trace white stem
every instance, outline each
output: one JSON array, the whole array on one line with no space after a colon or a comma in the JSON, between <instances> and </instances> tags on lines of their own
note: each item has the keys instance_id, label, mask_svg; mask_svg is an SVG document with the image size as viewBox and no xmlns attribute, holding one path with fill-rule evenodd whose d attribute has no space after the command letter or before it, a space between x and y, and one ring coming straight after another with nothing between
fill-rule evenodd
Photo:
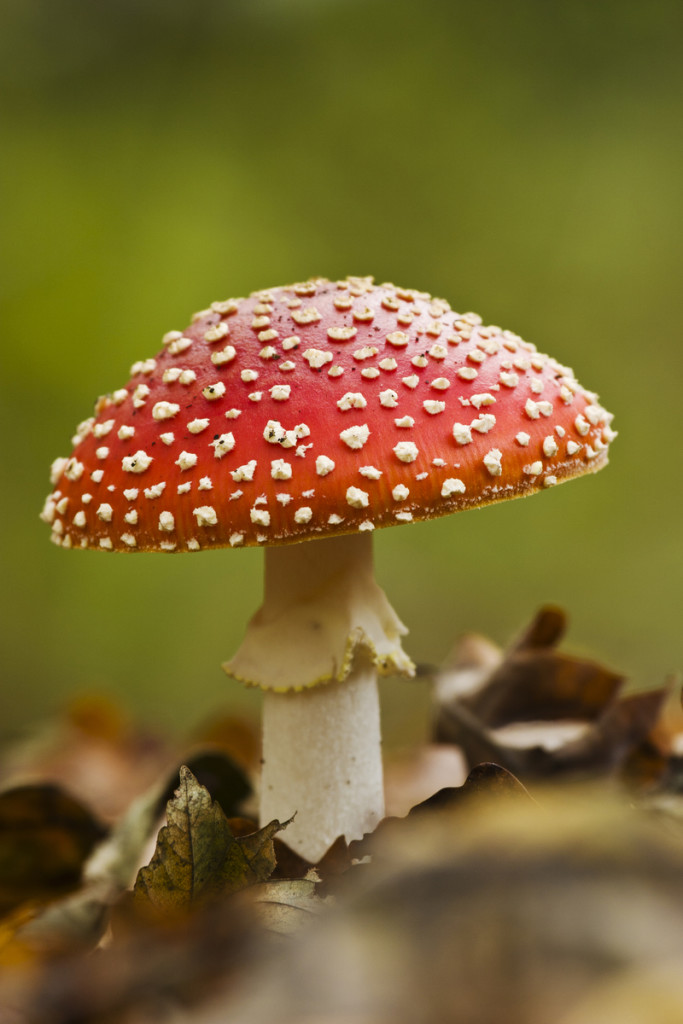
<instances>
[{"instance_id":1,"label":"white stem","mask_svg":"<svg viewBox=\"0 0 683 1024\"><path fill-rule=\"evenodd\" d=\"M263 771L261 821L284 820L296 811L297 817L282 838L310 862L316 862L340 834L354 840L373 828L383 815L381 744L376 674L414 674L414 666L402 650L400 638L406 631L373 577L371 534L360 533L266 549L265 602L251 621L241 647L225 668L230 676L267 690L264 699Z\"/></svg>"},{"instance_id":2,"label":"white stem","mask_svg":"<svg viewBox=\"0 0 683 1024\"><path fill-rule=\"evenodd\" d=\"M263 708L263 765L261 787L261 821L284 820L296 812L296 817L281 836L288 846L312 863L316 864L339 835L353 840L374 829L384 814L384 805L379 706L375 668L366 662L356 667L344 683L331 683L296 693L265 693Z\"/></svg>"}]
</instances>

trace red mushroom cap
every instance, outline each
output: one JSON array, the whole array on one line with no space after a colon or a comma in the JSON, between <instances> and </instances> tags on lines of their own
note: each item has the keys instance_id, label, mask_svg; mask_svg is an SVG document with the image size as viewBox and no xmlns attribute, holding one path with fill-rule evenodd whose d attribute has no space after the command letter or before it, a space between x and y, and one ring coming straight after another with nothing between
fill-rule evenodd
<instances>
[{"instance_id":1,"label":"red mushroom cap","mask_svg":"<svg viewBox=\"0 0 683 1024\"><path fill-rule=\"evenodd\" d=\"M423 519L526 494L604 466L612 437L611 416L578 384L571 370L537 351L535 346L471 313L457 314L445 301L368 278L351 278L335 283L322 279L255 293L248 298L215 303L195 315L188 330L168 332L158 357L134 364L128 385L98 400L94 417L79 425L72 455L53 464L53 490L43 512L59 545L129 551L193 550L230 545L279 544Z\"/></svg>"}]
</instances>

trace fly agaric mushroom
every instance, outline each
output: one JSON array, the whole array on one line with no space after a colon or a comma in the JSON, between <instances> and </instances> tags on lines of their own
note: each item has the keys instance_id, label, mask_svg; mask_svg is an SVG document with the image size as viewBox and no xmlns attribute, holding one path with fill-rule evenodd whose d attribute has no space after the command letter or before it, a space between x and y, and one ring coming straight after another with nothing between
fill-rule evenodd
<instances>
[{"instance_id":1,"label":"fly agaric mushroom","mask_svg":"<svg viewBox=\"0 0 683 1024\"><path fill-rule=\"evenodd\" d=\"M266 548L264 604L249 625L241 648L225 668L232 677L265 690L261 819L299 814L286 835L290 846L314 863L340 834L353 839L372 829L383 814L382 768L376 674L414 672L400 642L406 631L372 576L371 536L373 529L447 514L530 493L604 466L612 437L611 416L577 382L572 372L508 330L483 325L479 315L456 313L444 300L363 277L334 283L321 279L218 302L194 315L190 328L165 334L160 354L132 365L130 383L97 401L95 415L78 426L72 455L53 463L53 490L42 510L57 545L111 551L197 551L215 547L261 545Z\"/></svg>"}]
</instances>

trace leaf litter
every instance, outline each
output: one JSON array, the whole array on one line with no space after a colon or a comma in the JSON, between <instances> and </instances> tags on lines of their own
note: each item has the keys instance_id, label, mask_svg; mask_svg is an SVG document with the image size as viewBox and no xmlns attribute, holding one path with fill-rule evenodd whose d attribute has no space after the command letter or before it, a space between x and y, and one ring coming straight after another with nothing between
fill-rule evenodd
<instances>
[{"instance_id":1,"label":"leaf litter","mask_svg":"<svg viewBox=\"0 0 683 1024\"><path fill-rule=\"evenodd\" d=\"M44 773L41 781L12 785L11 759L5 759L5 791L0 793L0 857L4 916L0 920L0 1001L11 1007L13 1024L141 1024L159 1020L238 1024L280 1021L438 1024L447 1019L496 1024L503 990L509 1024L549 1024L562 1007L562 1024L593 1024L580 1016L584 997L593 1005L595 979L603 980L623 929L646 930L665 978L650 1000L652 1024L667 1000L683 1011L683 995L667 974L670 957L683 955L671 914L680 933L683 820L683 715L671 713L671 685L639 694L625 692L625 678L600 664L558 650L567 626L563 611L545 607L506 651L481 636L462 637L442 666L421 668L433 692L433 733L403 761L386 767L401 815L385 818L372 835L350 843L340 836L317 865L308 864L286 847L286 821L257 826L249 817L258 750L253 728L229 719L216 726L169 772L173 751L167 740L140 743L109 707L86 701L69 719L70 751L60 762L59 742L24 761L18 778ZM115 793L101 809L78 793L77 758L109 765L127 801L114 815ZM631 985L654 986L642 964L645 948L624 940L620 963ZM552 959L572 928L582 934L566 982ZM629 892L622 915L614 915L611 891ZM521 938L514 960L526 988L509 976L506 963ZM149 785L150 749L156 760L156 779ZM564 812L574 821L567 834Z\"/></svg>"}]
</instances>

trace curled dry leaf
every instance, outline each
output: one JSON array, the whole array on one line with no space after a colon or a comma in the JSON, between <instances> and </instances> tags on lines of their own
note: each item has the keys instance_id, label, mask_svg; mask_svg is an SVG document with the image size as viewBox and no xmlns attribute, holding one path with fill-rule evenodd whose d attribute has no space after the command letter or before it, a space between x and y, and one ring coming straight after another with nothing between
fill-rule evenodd
<instances>
[{"instance_id":1,"label":"curled dry leaf","mask_svg":"<svg viewBox=\"0 0 683 1024\"><path fill-rule=\"evenodd\" d=\"M572 657L554 649L565 631L565 615L556 608L543 608L523 634L506 652L498 651L486 640L470 637L458 644L443 666L433 674L437 711L433 735L436 741L460 745L471 766L483 761L496 762L520 777L586 776L618 770L653 728L667 694L665 689L621 697L624 678L594 661Z\"/></svg>"},{"instance_id":2,"label":"curled dry leaf","mask_svg":"<svg viewBox=\"0 0 683 1024\"><path fill-rule=\"evenodd\" d=\"M414 816L426 811L448 809L462 807L471 810L473 805L479 807L487 806L485 802L495 802L516 800L533 801L532 797L517 778L500 765L492 763L481 763L472 769L461 787L445 787L412 808L410 815Z\"/></svg>"},{"instance_id":3,"label":"curled dry leaf","mask_svg":"<svg viewBox=\"0 0 683 1024\"><path fill-rule=\"evenodd\" d=\"M160 830L155 852L151 862L140 870L134 888L134 900L140 910L172 916L186 913L218 895L226 895L267 879L275 867L273 839L288 824L274 821L250 835L235 837L220 805L212 800L208 790L199 784L189 768L183 766L180 771L180 784L167 808L168 824Z\"/></svg>"},{"instance_id":4,"label":"curled dry leaf","mask_svg":"<svg viewBox=\"0 0 683 1024\"><path fill-rule=\"evenodd\" d=\"M309 922L312 916L319 914L329 905L331 897L322 897L316 893L320 880L315 872L309 872L304 878L294 879L276 879L251 886L246 892L257 913L257 918L270 931L282 935L290 935L296 933Z\"/></svg>"}]
</instances>

